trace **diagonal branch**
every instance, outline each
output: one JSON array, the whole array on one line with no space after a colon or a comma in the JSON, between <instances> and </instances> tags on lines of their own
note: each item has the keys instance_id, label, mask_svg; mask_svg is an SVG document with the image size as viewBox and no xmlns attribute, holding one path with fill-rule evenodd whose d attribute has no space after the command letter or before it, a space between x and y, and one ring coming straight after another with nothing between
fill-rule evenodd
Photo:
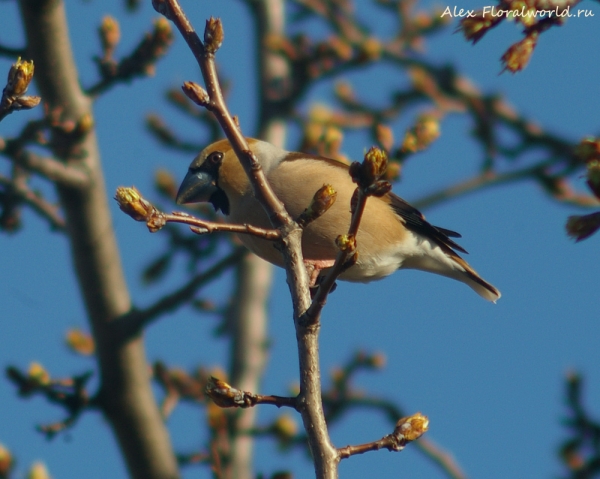
<instances>
[{"instance_id":1,"label":"diagonal branch","mask_svg":"<svg viewBox=\"0 0 600 479\"><path fill-rule=\"evenodd\" d=\"M247 250L242 247L238 247L234 251L211 267L207 270L199 273L191 278L187 283L171 293L164 296L158 300L152 305L142 310L136 310L127 314L123 320L115 323L116 327L127 337L138 333L153 321L165 313L172 311L184 305L191 300L198 291L204 286L219 276L228 269L238 263L247 254Z\"/></svg>"},{"instance_id":2,"label":"diagonal branch","mask_svg":"<svg viewBox=\"0 0 600 479\"><path fill-rule=\"evenodd\" d=\"M28 188L20 182L18 184L5 177L0 175L0 185L10 189L11 194L17 195L19 199L32 208L38 215L47 220L52 228L58 231L64 231L66 226L64 218L60 215L60 211L58 207L48 202L41 196Z\"/></svg>"},{"instance_id":3,"label":"diagonal branch","mask_svg":"<svg viewBox=\"0 0 600 479\"><path fill-rule=\"evenodd\" d=\"M292 295L300 368L301 391L299 397L300 410L309 439L309 444L313 458L317 477L328 478L337 478L338 454L330 440L322 409L319 359L318 352L318 337L319 327L317 322L307 328L297 320L310 306L310 296L308 288L308 276L304 266L301 248L301 230L292 220L269 186L259 162L249 149L244 137L236 124L227 111L219 85L213 56L223 40L223 33L220 21L212 19L208 21L204 37L207 44L203 44L185 16L176 0L152 0L155 9L173 21L183 36L199 64L206 84L207 98L205 105L214 114L224 131L248 176L256 197L263 206L274 226L283 231L282 249L288 282Z\"/></svg>"},{"instance_id":4,"label":"diagonal branch","mask_svg":"<svg viewBox=\"0 0 600 479\"><path fill-rule=\"evenodd\" d=\"M66 165L64 162L58 161L51 157L42 156L27 150L21 150L15 156L10 158L14 163L19 165L29 171L36 173L57 184L74 188L85 188L89 183L89 175L84 171L75 167Z\"/></svg>"}]
</instances>

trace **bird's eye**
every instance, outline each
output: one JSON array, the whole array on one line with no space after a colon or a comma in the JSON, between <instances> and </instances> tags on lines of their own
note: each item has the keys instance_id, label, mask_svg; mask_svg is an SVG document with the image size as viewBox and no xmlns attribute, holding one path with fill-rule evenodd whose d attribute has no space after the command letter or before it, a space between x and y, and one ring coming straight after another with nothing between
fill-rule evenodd
<instances>
[{"instance_id":1,"label":"bird's eye","mask_svg":"<svg viewBox=\"0 0 600 479\"><path fill-rule=\"evenodd\" d=\"M223 158L223 153L219 151L214 151L208 155L207 160L210 164L215 165L219 165L221 162Z\"/></svg>"}]
</instances>

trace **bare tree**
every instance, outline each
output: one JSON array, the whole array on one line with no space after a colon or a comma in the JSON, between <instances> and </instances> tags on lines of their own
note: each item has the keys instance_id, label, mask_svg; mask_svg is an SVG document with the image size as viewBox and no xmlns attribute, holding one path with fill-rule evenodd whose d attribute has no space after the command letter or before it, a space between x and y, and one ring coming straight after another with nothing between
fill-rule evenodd
<instances>
[{"instance_id":1,"label":"bare tree","mask_svg":"<svg viewBox=\"0 0 600 479\"><path fill-rule=\"evenodd\" d=\"M355 238L367 197L400 177L404 163L438 139L440 122L450 113L461 113L470 120L483 153L478 174L420 199L416 204L423 208L491 185L526 180L535 182L557 201L587 206L597 203L593 196L570 189L568 179L597 157L583 156L575 141L549 133L494 94L482 94L454 66L440 66L414 51L428 36L445 28L447 21L438 12L416 13L412 1L378 1L397 24L397 33L387 40L370 31L346 0L291 2L297 17L323 22L330 35L318 41L305 34L288 35L285 23L293 23L283 0L246 0L255 32L258 106L256 131L246 132L226 108L227 82L217 72L218 54L227 26L212 17L207 20L202 41L176 0L153 0L153 6L162 16L126 57L116 58L120 25L109 16L98 23L102 52L95 57L99 77L93 85L80 85L63 2L52 0L20 0L19 5L27 43L21 50L1 46L0 55L25 58L13 64L0 106L0 120L17 121L19 113L5 119L8 114L37 106L39 98L25 95L30 80L35 81L44 108L13 137L0 140L0 152L11 168L0 179L1 227L9 232L18 229L21 209L30 208L67 240L92 336L71 330L68 344L81 354L95 353L99 383L97 391L89 391L89 373L56 380L39 364L26 371L10 365L6 371L22 396L39 394L64 408L66 419L40 428L50 438L75 425L79 416L92 408L101 411L115 435L132 478L177 478L181 467L197 463L209 466L216 478L254 478L253 442L264 435L288 447L309 448L317 478L335 478L341 459L383 448L398 452L411 442L450 478L466 477L449 453L422 435L428 428L428 418L420 413L409 415L387 398L360 394L351 385L356 372L380 367L383 359L377 354L358 353L346 363L331 388L323 390L318 353L321 314L338 274L351 265L356 252ZM190 80L167 95L172 105L198 123L212 140L227 135L274 227L268 230L225 224L204 207L193 209L194 216L165 213L132 188L120 188L115 196L124 212L170 239L167 251L151 260L144 273L148 281L160 281L176 255L186 258L193 270L183 284L143 308L134 306L126 283L113 227L94 126L93 103L117 84L151 73L174 39L171 22L186 41L202 72L204 87ZM297 149L347 161L340 150L344 134L366 132L375 147L355 170L358 186L352 223L331 271L312 294L301 251L302 224L325 212L334 194L327 190L316 192L311 218L292 218L270 188L244 137L254 135L283 148L290 124L302 133ZM272 272L270 265L217 234L222 231L252 234L277 242L284 257L292 301L299 362L299 393L288 397L258 394L267 357L267 304ZM151 376L144 349L144 328L164 315L186 305L221 318L220 332L229 342L227 373L220 377L203 368L191 373L156 362ZM342 79L349 72L384 63L411 76L411 85L386 92L388 100L383 107L373 107L344 80L335 87L337 106L315 108L304 115L299 107L310 88L325 79ZM175 452L164 420L181 400L197 403L207 408L207 448L187 454ZM329 427L354 409L367 407L383 412L391 425L388 435L357 445L336 448L329 436ZM502 60L507 70L517 72L526 66L540 34L561 22L541 22L525 25L525 39L509 48ZM147 117L147 128L158 141L175 151L198 151L202 145L184 139L157 114ZM202 288L231 268L235 271L231 302L221 310L199 296ZM283 418L264 428L256 423L255 406L263 404L291 408L300 414L305 432L299 433ZM389 125L412 106L421 112L402 138L395 138ZM476 41L493 26L479 13L475 20L461 24L466 38ZM176 189L172 176L164 171L156 177L157 192L172 207ZM51 198L32 189L31 178L42 178L55 189ZM0 447L0 477L10 477L12 456ZM544 159L532 164L519 161L532 151L542 151ZM152 393L153 379L165 392L159 405ZM563 446L569 459L580 442ZM514 134L509 143L498 133L502 128ZM387 170L379 167L382 155L390 158ZM171 223L186 223L192 227L190 233Z\"/></svg>"}]
</instances>

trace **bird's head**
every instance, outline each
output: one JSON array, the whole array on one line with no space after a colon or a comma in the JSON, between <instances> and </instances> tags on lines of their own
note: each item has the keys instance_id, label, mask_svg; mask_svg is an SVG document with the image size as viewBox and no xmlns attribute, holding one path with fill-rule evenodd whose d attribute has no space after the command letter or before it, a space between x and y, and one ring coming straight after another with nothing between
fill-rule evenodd
<instances>
[{"instance_id":1,"label":"bird's head","mask_svg":"<svg viewBox=\"0 0 600 479\"><path fill-rule=\"evenodd\" d=\"M220 209L227 216L230 212L230 199L244 197L250 190L250 184L246 174L228 140L222 139L208 146L197 155L190 165L187 173L179 188L176 199L177 204L201 202L210 202L217 212ZM269 143L248 137L247 141L250 148L256 156L266 174L287 156L288 152Z\"/></svg>"}]
</instances>

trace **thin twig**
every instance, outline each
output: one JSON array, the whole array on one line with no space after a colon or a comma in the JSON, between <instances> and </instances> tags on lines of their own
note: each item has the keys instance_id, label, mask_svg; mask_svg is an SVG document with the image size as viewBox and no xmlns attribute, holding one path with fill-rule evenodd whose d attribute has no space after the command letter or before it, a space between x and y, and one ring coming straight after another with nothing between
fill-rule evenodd
<instances>
[{"instance_id":1,"label":"thin twig","mask_svg":"<svg viewBox=\"0 0 600 479\"><path fill-rule=\"evenodd\" d=\"M8 58L12 58L23 57L26 53L26 49L24 48L19 48L9 47L2 45L0 45L0 56L4 56Z\"/></svg>"},{"instance_id":2,"label":"thin twig","mask_svg":"<svg viewBox=\"0 0 600 479\"><path fill-rule=\"evenodd\" d=\"M21 150L16 156L9 158L15 163L21 166L27 170L38 174L57 184L77 188L81 188L86 187L89 183L89 175L81 169L67 165L63 162L55 160L54 158L42 156L27 150Z\"/></svg>"},{"instance_id":3,"label":"thin twig","mask_svg":"<svg viewBox=\"0 0 600 479\"><path fill-rule=\"evenodd\" d=\"M271 395L264 395L256 394L238 389L233 387L224 381L211 376L205 390L207 395L219 406L223 408L244 408L253 407L260 404L274 405L278 407L289 407L298 410L298 397L286 397Z\"/></svg>"},{"instance_id":4,"label":"thin twig","mask_svg":"<svg viewBox=\"0 0 600 479\"><path fill-rule=\"evenodd\" d=\"M341 459L345 459L355 455L378 450L384 448L388 450L397 452L402 451L407 444L422 436L427 431L429 422L428 418L420 413L413 414L415 415L399 419L393 433L385 436L379 440L356 446L348 446L339 449Z\"/></svg>"},{"instance_id":5,"label":"thin twig","mask_svg":"<svg viewBox=\"0 0 600 479\"><path fill-rule=\"evenodd\" d=\"M64 232L66 225L64 218L59 214L60 210L58 206L50 203L37 193L25 187L21 184L17 185L12 181L4 176L0 176L0 184L11 189L12 194L16 194L22 201L33 209L39 216L48 221L52 229Z\"/></svg>"},{"instance_id":6,"label":"thin twig","mask_svg":"<svg viewBox=\"0 0 600 479\"><path fill-rule=\"evenodd\" d=\"M184 285L172 292L164 296L151 305L142 310L136 310L130 313L120 320L114 322L115 327L121 329L124 336L127 337L138 332L165 313L176 309L187 304L201 288L212 281L238 262L247 254L247 250L242 247L238 247L230 254L205 271L199 273L194 276Z\"/></svg>"},{"instance_id":7,"label":"thin twig","mask_svg":"<svg viewBox=\"0 0 600 479\"><path fill-rule=\"evenodd\" d=\"M118 187L116 193L115 198L118 203L121 210L137 221L144 221L151 232L156 232L163 228L167 223L181 223L189 225L191 230L198 235L219 232L226 232L252 235L264 239L274 241L281 239L281 232L278 230L261 228L248 224L239 225L213 222L194 217L186 213L180 212L175 212L172 214L164 213L147 200L141 196L140 192L134 187Z\"/></svg>"},{"instance_id":8,"label":"thin twig","mask_svg":"<svg viewBox=\"0 0 600 479\"><path fill-rule=\"evenodd\" d=\"M541 162L540 164L504 173L498 173L491 171L484 172L445 188L441 189L411 203L418 209L425 209L447 200L460 197L477 191L490 186L497 186L518 181L528 180L535 177L543 168L553 166L548 162ZM582 207L591 207L598 206L598 201L594 196L585 194L572 194L553 195L553 198L565 203L571 204Z\"/></svg>"},{"instance_id":9,"label":"thin twig","mask_svg":"<svg viewBox=\"0 0 600 479\"><path fill-rule=\"evenodd\" d=\"M51 379L49 374L38 364L34 364L26 374L13 366L7 367L6 372L8 377L19 389L18 393L25 398L36 394L44 396L49 402L61 406L68 415L65 419L51 424L41 425L36 428L50 439L60 432L72 427L84 411L97 406L90 398L85 386L94 373L88 372L65 379Z\"/></svg>"},{"instance_id":10,"label":"thin twig","mask_svg":"<svg viewBox=\"0 0 600 479\"><path fill-rule=\"evenodd\" d=\"M170 25L163 18L154 23L152 31L146 33L130 55L123 58L118 62L112 59L112 55L107 58L96 58L102 78L98 82L87 89L86 93L93 98L98 96L119 83L126 83L137 77L152 75L156 64L161 57L165 55L173 39Z\"/></svg>"},{"instance_id":11,"label":"thin twig","mask_svg":"<svg viewBox=\"0 0 600 479\"><path fill-rule=\"evenodd\" d=\"M219 223L207 221L187 215L186 213L176 212L172 214L163 214L162 217L168 223L181 223L190 225L190 229L195 233L200 234L205 234L217 232L227 232L241 234L247 234L271 241L276 241L281 239L281 234L279 230L273 229L267 229L258 227L248 224L239 225L233 224Z\"/></svg>"}]
</instances>

